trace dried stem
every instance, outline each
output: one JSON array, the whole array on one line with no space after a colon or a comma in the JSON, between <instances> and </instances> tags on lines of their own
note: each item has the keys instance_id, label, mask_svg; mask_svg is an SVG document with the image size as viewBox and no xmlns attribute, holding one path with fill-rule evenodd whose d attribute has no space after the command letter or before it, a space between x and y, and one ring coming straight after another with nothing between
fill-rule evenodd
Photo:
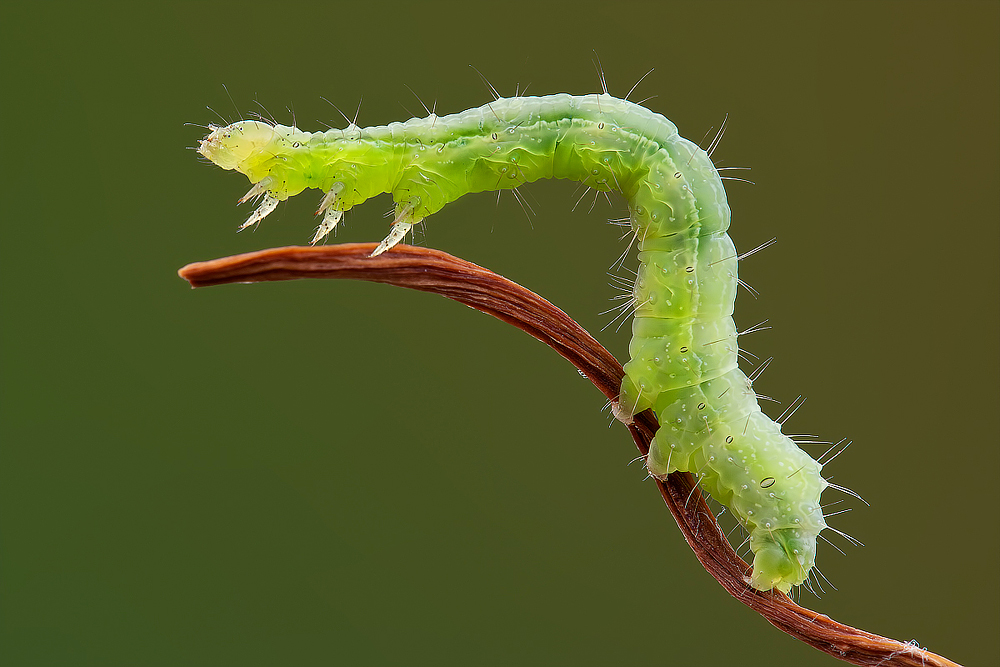
<instances>
[{"instance_id":1,"label":"dried stem","mask_svg":"<svg viewBox=\"0 0 1000 667\"><path fill-rule=\"evenodd\" d=\"M366 280L440 294L508 322L550 346L577 367L609 398L616 401L624 370L615 358L579 324L546 300L515 283L474 264L436 250L400 245L376 258L367 257L376 245L367 243L314 247L283 247L190 264L178 273L194 287L231 283L245 283L312 278L333 278ZM857 665L932 667L958 664L911 644L904 643L841 624L822 614L803 608L776 591L762 592L750 588L747 583L750 567L735 553L688 473L674 473L657 486L690 547L707 571L736 599L753 609L780 630L835 657ZM658 425L651 411L645 411L628 427L640 452L645 456Z\"/></svg>"}]
</instances>

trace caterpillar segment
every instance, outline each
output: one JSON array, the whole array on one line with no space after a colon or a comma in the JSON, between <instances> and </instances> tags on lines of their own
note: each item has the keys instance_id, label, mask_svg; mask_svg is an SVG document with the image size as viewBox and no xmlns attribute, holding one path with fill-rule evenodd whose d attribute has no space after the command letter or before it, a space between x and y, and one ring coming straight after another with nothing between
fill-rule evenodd
<instances>
[{"instance_id":1,"label":"caterpillar segment","mask_svg":"<svg viewBox=\"0 0 1000 667\"><path fill-rule=\"evenodd\" d=\"M396 204L395 219L373 256L387 251L402 240L412 227L466 193L510 189L541 179L572 179L598 191L620 191L629 203L631 227L638 246L639 267L633 290L635 309L628 361L615 415L626 424L640 411L653 409L661 423L645 463L651 475L660 479L677 470L695 473L702 487L728 508L747 531L754 558L749 584L756 589L786 591L804 582L815 562L816 537L826 527L819 498L827 483L820 474L821 466L793 443L761 410L748 377L737 367L737 332L732 318L738 279L737 254L729 235L730 211L720 176L706 151L680 136L671 121L643 107L605 94L584 96L558 95L504 98L465 112L370 127L312 133L259 121L242 121L213 131L200 143L200 153L222 167L244 173L254 185L248 196L264 196L261 204L243 226L259 223L281 201L308 188L324 192L318 211L324 216L311 242L325 239L349 209L379 193L390 192Z\"/></svg>"}]
</instances>

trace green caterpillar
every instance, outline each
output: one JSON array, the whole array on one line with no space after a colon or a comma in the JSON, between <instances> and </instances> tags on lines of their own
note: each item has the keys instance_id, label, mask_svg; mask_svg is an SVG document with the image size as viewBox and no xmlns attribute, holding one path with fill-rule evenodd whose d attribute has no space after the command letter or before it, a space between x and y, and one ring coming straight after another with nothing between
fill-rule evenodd
<instances>
[{"instance_id":1,"label":"green caterpillar","mask_svg":"<svg viewBox=\"0 0 1000 667\"><path fill-rule=\"evenodd\" d=\"M661 425L645 463L651 475L661 479L675 470L696 473L702 486L734 514L747 531L754 556L751 587L786 592L805 581L815 561L816 538L826 527L819 496L829 483L820 475L821 465L804 452L759 407L751 381L737 366L737 332L732 318L737 284L737 252L727 232L731 214L719 174L706 151L678 135L676 127L661 115L606 94L584 96L558 95L504 98L461 113L361 129L352 122L346 129L314 133L256 120L212 128L197 150L217 165L246 174L253 186L241 201L262 196L262 202L240 229L259 222L280 202L310 187L324 192L317 214L324 215L312 242L326 238L349 209L375 195L390 191L396 203L394 222L373 256L391 249L416 224L466 193L510 189L544 178L573 179L599 191L620 191L628 201L640 265L633 289L635 313L630 356L614 415L628 424L636 413L653 407Z\"/></svg>"}]
</instances>

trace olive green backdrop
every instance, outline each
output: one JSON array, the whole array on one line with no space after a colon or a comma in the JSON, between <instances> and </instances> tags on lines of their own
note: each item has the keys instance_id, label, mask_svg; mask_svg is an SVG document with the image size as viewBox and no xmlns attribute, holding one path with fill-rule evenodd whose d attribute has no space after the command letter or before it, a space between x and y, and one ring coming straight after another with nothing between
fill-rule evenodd
<instances>
[{"instance_id":1,"label":"olive green backdrop","mask_svg":"<svg viewBox=\"0 0 1000 667\"><path fill-rule=\"evenodd\" d=\"M554 352L512 328L440 297L369 284L315 281L190 290L175 271L187 262L310 239L318 193L297 196L253 232L234 233L249 210L234 203L247 187L244 177L200 163L191 148L210 122L256 111L314 130L344 122L327 98L368 126L425 114L408 87L443 114L490 100L471 62L503 93L596 92L595 49L613 94L623 95L651 67L634 94L697 142L729 116L728 132L713 156L725 165L752 166L756 186L730 182L734 241L744 251L777 235L779 244L740 265L760 299L741 292L735 317L742 328L768 317L773 328L742 341L755 354L776 359L756 386L786 404L801 393L810 399L789 423L791 431L856 442L827 469L871 503L832 521L868 546L820 547L819 566L839 588L802 602L845 622L925 646L968 664L996 664L998 613L998 61L997 2L802 3L220 3L27 5L2 10L2 338L0 486L0 663L15 665L833 665L832 659L783 635L727 595L698 565L651 483L644 482L629 435L600 411L605 399ZM470 196L430 219L421 242L485 265L543 294L596 333L610 319L606 271L623 247L605 219L625 214L624 202L573 205L575 185L560 181L524 188L537 215L528 220L512 197ZM391 201L383 197L351 212L337 241L380 240ZM627 352L628 326L598 335L621 360Z\"/></svg>"}]
</instances>

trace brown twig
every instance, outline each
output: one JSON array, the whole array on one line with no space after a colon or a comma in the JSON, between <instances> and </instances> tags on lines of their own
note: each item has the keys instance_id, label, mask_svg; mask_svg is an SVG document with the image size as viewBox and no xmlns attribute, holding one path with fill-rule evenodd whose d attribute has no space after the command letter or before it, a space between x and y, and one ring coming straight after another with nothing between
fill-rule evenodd
<instances>
[{"instance_id":1,"label":"brown twig","mask_svg":"<svg viewBox=\"0 0 1000 667\"><path fill-rule=\"evenodd\" d=\"M367 243L314 247L284 247L185 265L178 273L194 287L231 283L245 283L312 278L332 278L366 280L440 294L510 323L549 345L578 368L609 398L616 401L623 373L619 361L574 320L543 298L511 281L474 264L436 250L400 245L376 258L367 257L376 245ZM751 589L746 582L750 568L733 550L688 473L674 473L664 482L656 482L665 501L692 550L708 572L736 599L761 614L767 621L788 634L846 662L861 665L931 667L958 664L911 644L904 643L847 626L799 605L774 590L764 593ZM650 410L637 416L629 429L640 452L645 455L658 425Z\"/></svg>"}]
</instances>

